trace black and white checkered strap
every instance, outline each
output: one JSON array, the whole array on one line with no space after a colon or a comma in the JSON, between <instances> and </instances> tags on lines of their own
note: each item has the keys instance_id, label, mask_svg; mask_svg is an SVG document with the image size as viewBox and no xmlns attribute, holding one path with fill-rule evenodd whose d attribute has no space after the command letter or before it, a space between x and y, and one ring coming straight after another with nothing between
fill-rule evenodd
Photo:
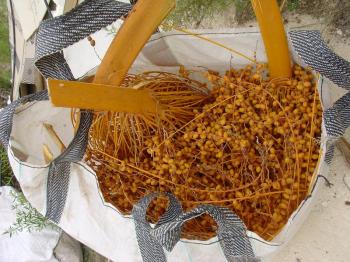
<instances>
[{"instance_id":1,"label":"black and white checkered strap","mask_svg":"<svg viewBox=\"0 0 350 262\"><path fill-rule=\"evenodd\" d=\"M303 30L301 31L292 31L289 33L290 39L294 49L305 64L317 72L331 80L332 82L345 89L350 90L350 63L336 54L329 48L323 40L319 31L311 31ZM323 117L326 130L326 134L328 139L327 144L327 149L325 161L330 164L332 160L334 151L334 142L340 137L344 135L345 131L350 125L350 91L342 97L330 108L324 111Z\"/></svg>"},{"instance_id":2,"label":"black and white checkered strap","mask_svg":"<svg viewBox=\"0 0 350 262\"><path fill-rule=\"evenodd\" d=\"M85 153L88 141L88 135L93 116L91 112L86 111L82 111L80 117L80 124L77 133L65 151L52 162L49 169L47 184L47 200L46 217L55 223L59 223L66 201L69 186L70 166L71 162L78 162L82 160Z\"/></svg>"},{"instance_id":3,"label":"black and white checkered strap","mask_svg":"<svg viewBox=\"0 0 350 262\"><path fill-rule=\"evenodd\" d=\"M184 213L178 200L171 193L163 193L169 200L169 207L163 216L153 229L150 224L146 219L146 214L149 204L161 193L153 193L141 199L133 208L132 215L134 220L137 237L142 257L144 262L165 262L166 258L163 247L168 251L172 251L175 246L180 239L182 227L185 222L205 214L209 215L214 219L218 226L218 237L222 249L227 261L234 262L245 262L261 261L255 257L250 241L246 233L246 228L238 216L233 213L230 209L222 207L210 205L201 205L188 212Z\"/></svg>"},{"instance_id":4,"label":"black and white checkered strap","mask_svg":"<svg viewBox=\"0 0 350 262\"><path fill-rule=\"evenodd\" d=\"M111 24L121 17L125 15L130 11L132 6L126 3L113 0L85 0L84 2L64 15L50 19L44 20L39 27L37 35L36 44L35 65L45 78L50 78L70 80L74 79L73 75L61 51L68 46L72 45L101 29Z\"/></svg>"},{"instance_id":5,"label":"black and white checkered strap","mask_svg":"<svg viewBox=\"0 0 350 262\"><path fill-rule=\"evenodd\" d=\"M35 101L41 101L48 100L48 96L47 91L43 91L23 97L15 101L4 108L0 111L0 143L4 146L2 147L7 148L9 144L10 137L12 130L13 117L15 112L16 108L22 104Z\"/></svg>"},{"instance_id":6,"label":"black and white checkered strap","mask_svg":"<svg viewBox=\"0 0 350 262\"><path fill-rule=\"evenodd\" d=\"M321 35L319 31L309 30L302 30L300 31L291 31L289 34L291 42L295 50L302 60L307 65L317 72L331 80L334 83L340 87L350 90L350 63L333 52L327 45L323 40Z\"/></svg>"},{"instance_id":7,"label":"black and white checkered strap","mask_svg":"<svg viewBox=\"0 0 350 262\"><path fill-rule=\"evenodd\" d=\"M326 163L330 165L333 159L336 141L345 134L346 129L350 126L350 92L349 92L335 102L333 106L328 109L324 111L323 118L326 131L328 139L327 141L326 148L327 149L325 159Z\"/></svg>"}]
</instances>

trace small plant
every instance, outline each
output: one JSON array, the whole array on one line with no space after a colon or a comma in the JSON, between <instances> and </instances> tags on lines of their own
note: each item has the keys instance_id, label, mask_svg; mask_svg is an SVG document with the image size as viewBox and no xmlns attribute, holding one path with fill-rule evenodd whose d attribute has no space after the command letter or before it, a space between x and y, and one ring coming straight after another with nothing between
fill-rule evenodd
<instances>
[{"instance_id":1,"label":"small plant","mask_svg":"<svg viewBox=\"0 0 350 262\"><path fill-rule=\"evenodd\" d=\"M10 52L8 40L8 27L7 8L6 1L2 0L0 0L0 49L0 63L5 63L3 62L9 63L10 57Z\"/></svg>"},{"instance_id":2,"label":"small plant","mask_svg":"<svg viewBox=\"0 0 350 262\"><path fill-rule=\"evenodd\" d=\"M239 24L244 24L245 22L250 20L254 18L254 13L251 2L250 0L235 0L236 14L235 19L238 23Z\"/></svg>"},{"instance_id":3,"label":"small plant","mask_svg":"<svg viewBox=\"0 0 350 262\"><path fill-rule=\"evenodd\" d=\"M8 38L9 40L7 10L6 1L4 0L0 0L0 89L2 89L9 90L11 86L10 77L11 77L10 62L10 50L9 43Z\"/></svg>"},{"instance_id":4,"label":"small plant","mask_svg":"<svg viewBox=\"0 0 350 262\"><path fill-rule=\"evenodd\" d=\"M7 154L4 148L2 147L0 147L0 186L15 186L15 181L13 173L11 167L9 163Z\"/></svg>"},{"instance_id":5,"label":"small plant","mask_svg":"<svg viewBox=\"0 0 350 262\"><path fill-rule=\"evenodd\" d=\"M299 8L300 3L299 0L289 0L287 3L287 9L290 11L294 11Z\"/></svg>"},{"instance_id":6,"label":"small plant","mask_svg":"<svg viewBox=\"0 0 350 262\"><path fill-rule=\"evenodd\" d=\"M6 68L0 72L0 88L5 90L8 91L11 89L11 80L10 82L11 74L10 69Z\"/></svg>"},{"instance_id":7,"label":"small plant","mask_svg":"<svg viewBox=\"0 0 350 262\"><path fill-rule=\"evenodd\" d=\"M237 11L237 12L241 12L245 10L247 7L247 6L251 4L251 1L249 0L235 0L235 4Z\"/></svg>"},{"instance_id":8,"label":"small plant","mask_svg":"<svg viewBox=\"0 0 350 262\"><path fill-rule=\"evenodd\" d=\"M177 0L176 4L176 8L169 16L166 20L163 25L164 25L165 29L173 27L181 26L190 24L195 26L199 26L203 19L208 18L212 18L215 14L219 14L225 10L230 6L235 5L236 0Z\"/></svg>"},{"instance_id":9,"label":"small plant","mask_svg":"<svg viewBox=\"0 0 350 262\"><path fill-rule=\"evenodd\" d=\"M55 230L59 230L59 228L44 217L34 208L30 204L26 199L23 194L12 190L11 193L14 199L13 202L12 209L16 211L16 221L8 230L3 233L5 234L9 234L11 238L11 236L17 233L25 231L28 232L39 232L45 228L45 227L49 227Z\"/></svg>"}]
</instances>

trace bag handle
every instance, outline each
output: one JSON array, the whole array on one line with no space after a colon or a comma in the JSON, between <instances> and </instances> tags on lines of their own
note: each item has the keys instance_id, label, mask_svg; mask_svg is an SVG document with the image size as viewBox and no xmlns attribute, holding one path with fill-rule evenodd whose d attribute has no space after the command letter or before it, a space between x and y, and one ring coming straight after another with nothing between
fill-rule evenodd
<instances>
[{"instance_id":1,"label":"bag handle","mask_svg":"<svg viewBox=\"0 0 350 262\"><path fill-rule=\"evenodd\" d=\"M180 239L182 227L185 222L205 214L209 215L214 219L218 226L217 232L219 241L224 254L227 261L237 262L241 261L250 262L256 262L261 260L255 257L250 241L246 233L246 228L244 224L237 215L227 208L211 205L201 205L188 212L183 212L180 202L170 193L153 193L141 199L133 208L132 215L134 220L137 237L138 242L142 257L144 262L166 262L166 257L163 248L164 246L167 251L171 252ZM148 206L154 199L162 194L169 199L169 207L153 229L146 220L146 214Z\"/></svg>"},{"instance_id":2,"label":"bag handle","mask_svg":"<svg viewBox=\"0 0 350 262\"><path fill-rule=\"evenodd\" d=\"M292 45L298 55L303 61L306 65L310 67L317 72L331 80L335 84L345 89L350 90L350 63L344 59L333 52L327 45L322 38L321 33L315 30L302 30L298 31L291 31L289 34Z\"/></svg>"},{"instance_id":3,"label":"bag handle","mask_svg":"<svg viewBox=\"0 0 350 262\"><path fill-rule=\"evenodd\" d=\"M345 89L350 90L350 63L333 52L324 41L319 31L309 30L302 30L300 31L291 31L289 34L292 45L298 55L306 65L327 78L340 87ZM334 105L324 111L323 117L327 136L327 146L325 160L327 164L331 164L334 154L335 143L339 138L343 136L347 128L350 127L350 92L349 92L335 102Z\"/></svg>"},{"instance_id":4,"label":"bag handle","mask_svg":"<svg viewBox=\"0 0 350 262\"><path fill-rule=\"evenodd\" d=\"M44 20L40 25L37 33L35 59L35 65L45 78L51 78L65 80L74 80L73 75L61 51L65 48L83 39L102 28L111 24L123 16L128 14L132 7L130 4L113 0L87 0L64 15L50 19Z\"/></svg>"}]
</instances>

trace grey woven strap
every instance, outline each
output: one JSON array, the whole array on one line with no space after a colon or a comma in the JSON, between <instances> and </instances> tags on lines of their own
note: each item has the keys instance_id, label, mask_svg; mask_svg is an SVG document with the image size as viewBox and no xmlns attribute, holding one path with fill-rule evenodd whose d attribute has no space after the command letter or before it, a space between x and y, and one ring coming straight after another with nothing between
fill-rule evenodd
<instances>
[{"instance_id":1,"label":"grey woven strap","mask_svg":"<svg viewBox=\"0 0 350 262\"><path fill-rule=\"evenodd\" d=\"M209 215L214 219L218 226L217 232L220 244L227 261L234 262L241 262L260 261L255 256L250 242L246 232L246 228L241 220L230 209L222 207L210 205L201 205L189 212L183 213L181 205L177 199L171 193L164 193L169 199L169 207L163 216L154 228L146 221L146 214L149 204L161 193L153 193L142 198L133 208L132 215L134 220L137 237L142 258L144 262L165 262L166 258L163 247L168 251L172 251L175 246L180 239L182 227L185 222L205 214Z\"/></svg>"},{"instance_id":2,"label":"grey woven strap","mask_svg":"<svg viewBox=\"0 0 350 262\"><path fill-rule=\"evenodd\" d=\"M91 34L111 24L121 17L127 14L131 9L131 5L126 3L120 2L113 0L87 0L66 14L55 18L44 20L41 24L38 30L36 42L36 60L35 65L44 76L46 78L51 78L73 80L73 75L61 51L65 48L85 38Z\"/></svg>"},{"instance_id":3,"label":"grey woven strap","mask_svg":"<svg viewBox=\"0 0 350 262\"><path fill-rule=\"evenodd\" d=\"M350 93L348 93L335 102L333 106L326 110L325 109L324 116L324 121L327 133L328 136L333 137L340 137L344 135L345 131L350 125Z\"/></svg>"},{"instance_id":4,"label":"grey woven strap","mask_svg":"<svg viewBox=\"0 0 350 262\"><path fill-rule=\"evenodd\" d=\"M71 143L70 143L65 151L51 163L48 176L47 185L47 200L46 217L52 221L59 223L66 201L69 185L70 166L71 162L77 162L81 161L84 155L88 141L88 134L92 121L92 113L83 110L80 117L80 124L77 132Z\"/></svg>"},{"instance_id":5,"label":"grey woven strap","mask_svg":"<svg viewBox=\"0 0 350 262\"><path fill-rule=\"evenodd\" d=\"M295 50L303 61L306 64L322 75L328 78L334 83L340 87L350 90L350 63L345 60L333 52L327 45L323 40L321 35L319 31L309 30L304 30L300 31L292 31L289 33L292 44Z\"/></svg>"},{"instance_id":6,"label":"grey woven strap","mask_svg":"<svg viewBox=\"0 0 350 262\"><path fill-rule=\"evenodd\" d=\"M323 76L325 76L340 87L350 90L350 63L337 55L330 49L326 45L321 36L320 32L303 30L304 31L293 31L289 33L292 44L295 50L304 63ZM345 131L350 125L350 93L348 93L342 97L330 108L324 111L323 117L328 139L325 160L329 165L332 161L334 152L334 142L340 137L344 135Z\"/></svg>"},{"instance_id":7,"label":"grey woven strap","mask_svg":"<svg viewBox=\"0 0 350 262\"><path fill-rule=\"evenodd\" d=\"M48 100L48 96L47 91L42 91L35 94L32 94L21 98L8 105L7 107L3 108L0 112L0 141L4 148L7 148L9 143L11 132L12 130L13 118L16 108L20 105L28 102L39 101Z\"/></svg>"},{"instance_id":8,"label":"grey woven strap","mask_svg":"<svg viewBox=\"0 0 350 262\"><path fill-rule=\"evenodd\" d=\"M324 111L323 117L327 135L328 137L327 145L327 149L325 159L326 163L330 165L333 159L336 141L345 134L346 129L350 126L350 92L349 92L335 102L333 106L328 109Z\"/></svg>"}]
</instances>

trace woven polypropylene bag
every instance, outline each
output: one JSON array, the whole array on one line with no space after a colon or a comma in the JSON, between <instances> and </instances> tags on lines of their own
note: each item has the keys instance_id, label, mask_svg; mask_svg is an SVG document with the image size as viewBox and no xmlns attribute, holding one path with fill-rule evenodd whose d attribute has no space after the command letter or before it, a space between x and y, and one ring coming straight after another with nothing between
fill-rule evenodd
<instances>
[{"instance_id":1,"label":"woven polypropylene bag","mask_svg":"<svg viewBox=\"0 0 350 262\"><path fill-rule=\"evenodd\" d=\"M222 245L222 239L214 238L205 242L188 241L172 242L179 233L176 226L179 221L169 219L162 224L162 230L136 226L138 236L148 237L151 241L140 246L140 253L133 220L131 216L123 216L112 206L104 201L98 186L96 175L91 168L81 161L86 145L87 131L91 121L91 114L85 111L76 137L70 121L70 109L55 108L47 101L36 101L23 104L18 102L9 112L16 110L12 118L3 113L0 130L7 130L1 138L5 142L11 136L8 149L11 165L26 197L39 211L54 221L69 234L103 255L115 261L164 261L165 257L170 261L233 261L238 257L233 254L231 260L228 254L240 251L238 247L233 250L232 246ZM272 242L266 242L252 232L248 232L238 239L237 244L245 237L249 238L248 246L242 249L252 261L256 257L267 259L281 248L295 233L306 218L322 184L321 176L327 176L329 164L332 158L332 142L344 133L347 127L350 113L348 100L349 96L345 95L334 105L326 103L332 91L327 80L322 75L319 79L318 88L325 113L321 143L321 160L316 172L316 177L309 196L292 215L284 228ZM176 32L154 34L138 57L131 71L137 73L149 70L177 72L179 65L199 70L204 67L222 72L232 67L242 67L248 63L244 58L234 56L226 50L188 35ZM294 60L312 67L344 88L349 88L350 65L333 54L320 39L318 33L304 31L290 33L292 46L297 50L293 54ZM266 57L260 33L252 29L237 29L233 30L203 30L196 32L251 56L256 56L258 62L266 62ZM73 79L74 75L59 50L86 36L103 25L89 29L82 24L83 32L73 41L64 42L66 38L61 38L59 44L45 53L45 42L38 43L37 64L44 76L66 79ZM51 123L68 148L61 156L57 151L55 161L49 165L44 163L41 146L49 140L42 127L42 122ZM57 39L55 26L60 27L59 22L48 22L42 26L43 30L39 32L38 42L51 37ZM84 2L90 9L95 7L95 1ZM170 249L176 244L172 252L163 253L162 246ZM43 100L47 99L47 93L40 96ZM109 1L102 1L107 5L114 4ZM251 244L253 255L249 254ZM36 100L34 96L27 101ZM99 5L102 11L104 5Z\"/></svg>"}]
</instances>

